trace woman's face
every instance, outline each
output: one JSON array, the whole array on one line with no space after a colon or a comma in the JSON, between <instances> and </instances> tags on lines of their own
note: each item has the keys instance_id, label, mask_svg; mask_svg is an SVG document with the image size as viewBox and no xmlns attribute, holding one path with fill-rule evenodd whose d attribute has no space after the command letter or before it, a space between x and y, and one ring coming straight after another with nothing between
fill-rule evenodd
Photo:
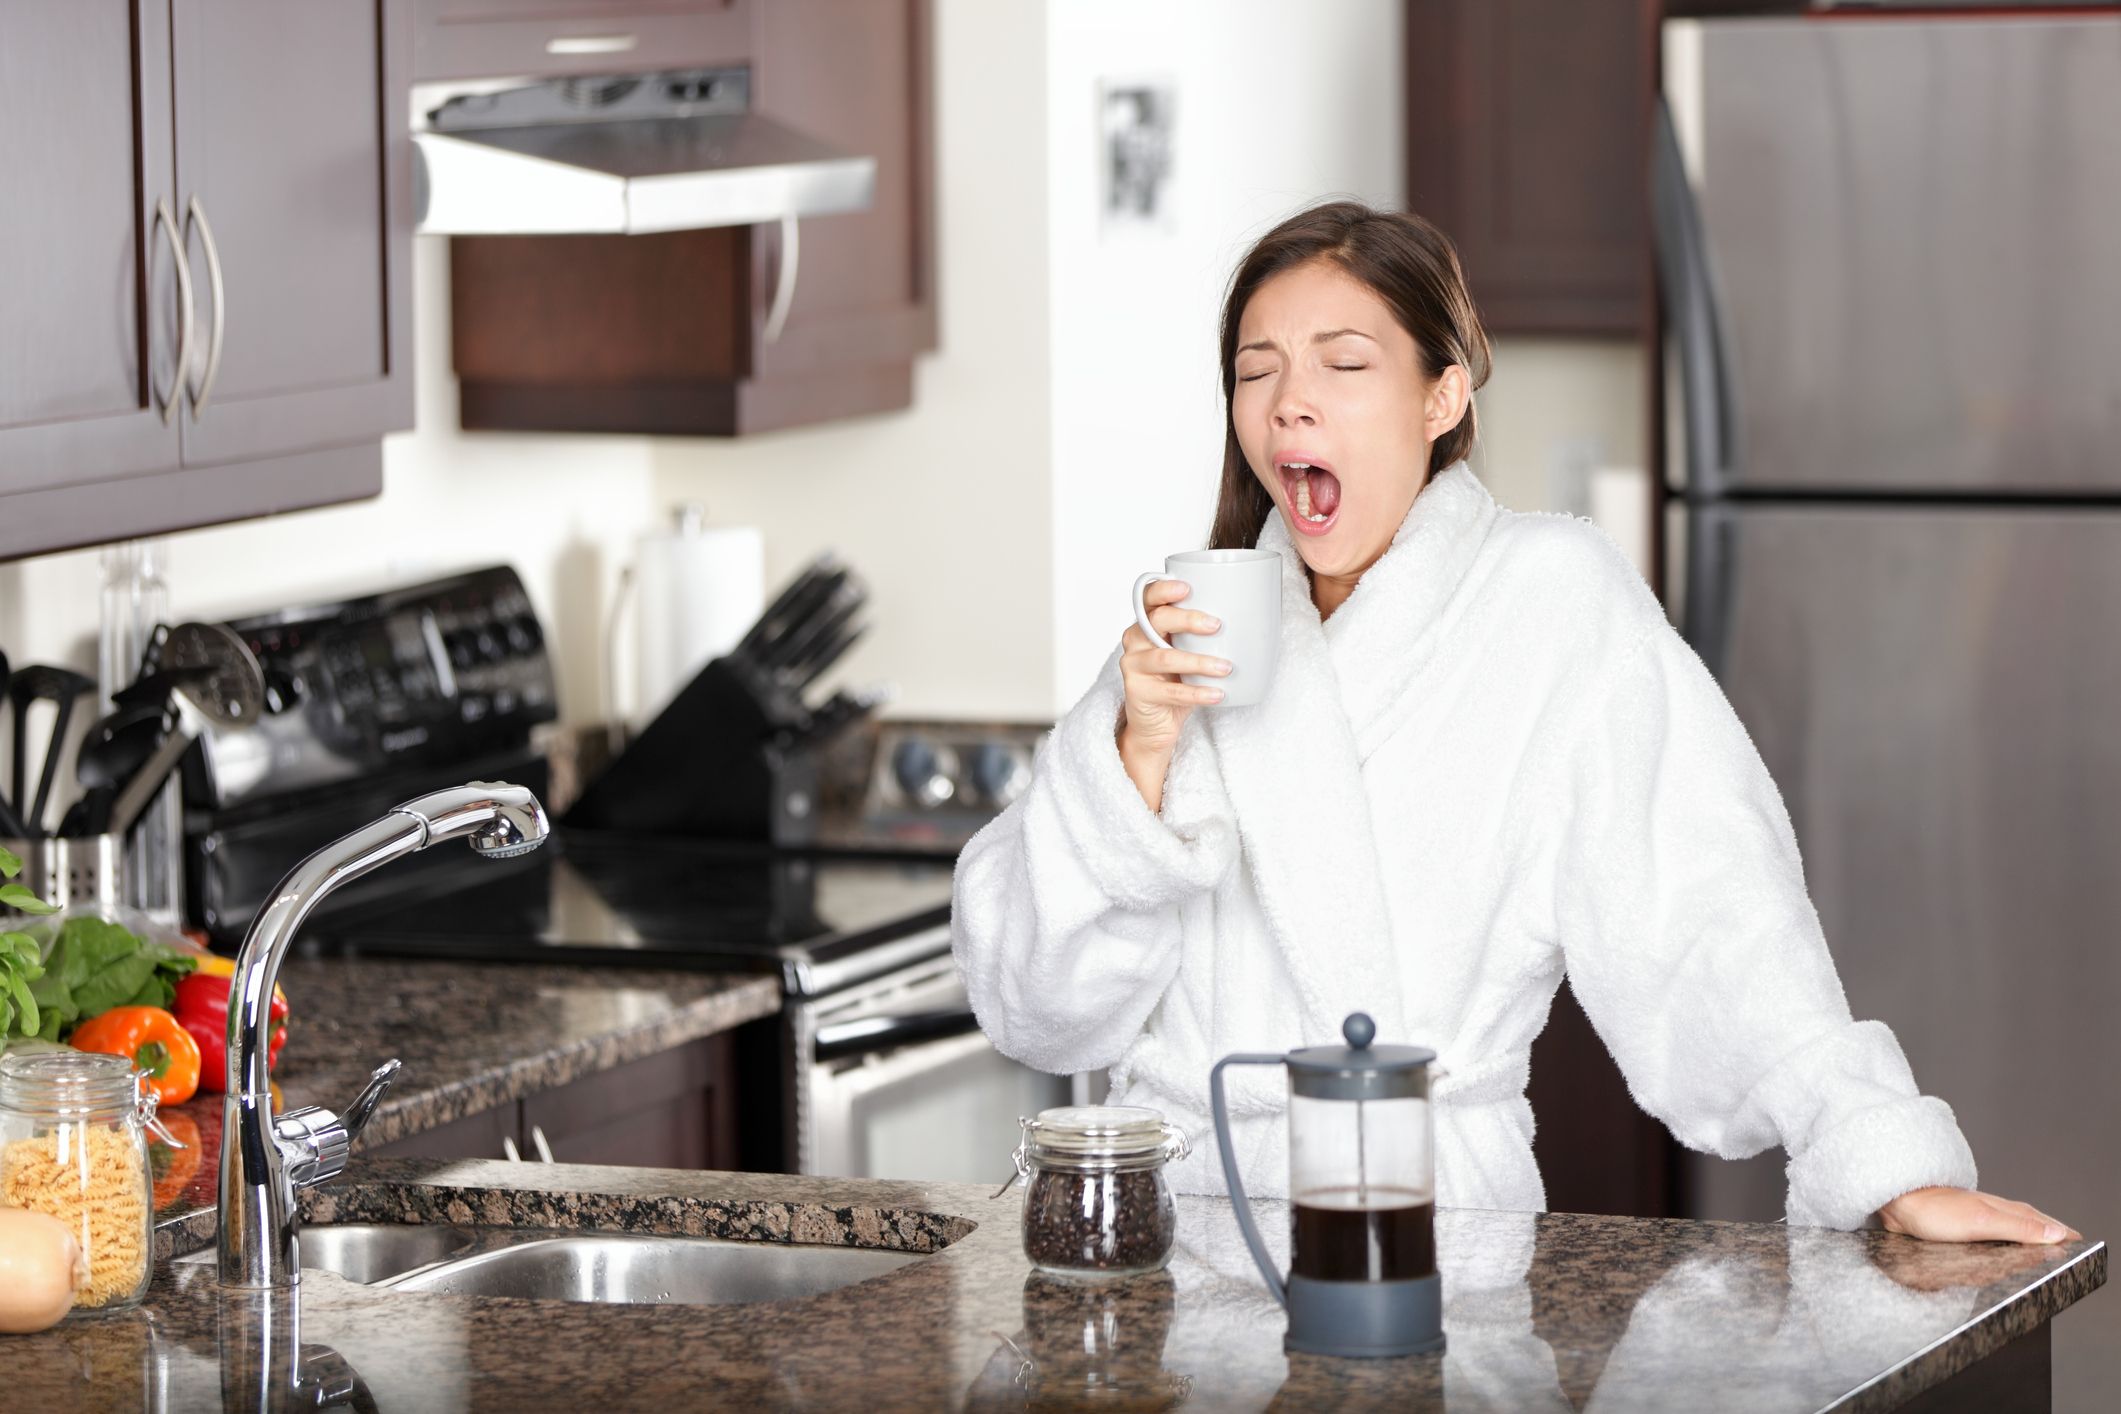
<instances>
[{"instance_id":1,"label":"woman's face","mask_svg":"<svg viewBox=\"0 0 2121 1414\"><path fill-rule=\"evenodd\" d=\"M1455 426L1465 410L1465 374L1454 364L1436 381L1426 377L1415 341L1371 289L1330 262L1314 261L1274 275L1253 294L1240 318L1231 409L1236 435L1253 473L1267 489L1311 572L1350 583L1384 553L1426 480L1431 443Z\"/></svg>"}]
</instances>

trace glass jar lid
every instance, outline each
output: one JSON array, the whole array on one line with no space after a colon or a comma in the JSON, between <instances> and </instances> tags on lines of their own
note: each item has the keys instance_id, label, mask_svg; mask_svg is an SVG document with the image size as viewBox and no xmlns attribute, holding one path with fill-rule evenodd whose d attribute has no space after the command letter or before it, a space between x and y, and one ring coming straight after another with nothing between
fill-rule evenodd
<instances>
[{"instance_id":1,"label":"glass jar lid","mask_svg":"<svg viewBox=\"0 0 2121 1414\"><path fill-rule=\"evenodd\" d=\"M1021 1121L1032 1158L1127 1160L1162 1156L1173 1133L1159 1112L1149 1108L1116 1106L1081 1106L1046 1109L1035 1119Z\"/></svg>"},{"instance_id":2,"label":"glass jar lid","mask_svg":"<svg viewBox=\"0 0 2121 1414\"><path fill-rule=\"evenodd\" d=\"M1035 1166L1099 1171L1154 1168L1171 1159L1182 1159L1190 1153L1190 1143L1182 1131L1168 1124L1157 1110L1140 1107L1112 1106L1071 1106L1042 1110L1036 1119L1020 1117L1022 1140L1012 1154L1018 1176L1028 1178Z\"/></svg>"},{"instance_id":3,"label":"glass jar lid","mask_svg":"<svg viewBox=\"0 0 2121 1414\"><path fill-rule=\"evenodd\" d=\"M0 1107L40 1119L110 1119L132 1114L144 1119L152 1112L152 1091L143 1083L146 1078L127 1057L71 1050L0 1056Z\"/></svg>"}]
</instances>

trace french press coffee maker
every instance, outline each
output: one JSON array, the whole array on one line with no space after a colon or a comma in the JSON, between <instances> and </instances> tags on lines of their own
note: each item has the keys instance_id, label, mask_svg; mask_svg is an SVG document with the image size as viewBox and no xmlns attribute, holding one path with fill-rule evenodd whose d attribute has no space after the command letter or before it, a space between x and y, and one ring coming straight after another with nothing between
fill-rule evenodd
<instances>
[{"instance_id":1,"label":"french press coffee maker","mask_svg":"<svg viewBox=\"0 0 2121 1414\"><path fill-rule=\"evenodd\" d=\"M1373 1044L1376 1026L1368 1014L1354 1013L1343 1024L1346 1046L1307 1047L1284 1055L1236 1054L1221 1059L1211 1073L1211 1103L1221 1159L1240 1228L1266 1282L1288 1312L1287 1351L1339 1356L1396 1356L1433 1353L1445 1348L1433 1231L1434 1188L1432 1119L1429 1102L1431 1049ZM1258 1230L1242 1185L1231 1141L1223 1076L1226 1066L1255 1064L1287 1067L1292 1265L1286 1280L1276 1269Z\"/></svg>"}]
</instances>

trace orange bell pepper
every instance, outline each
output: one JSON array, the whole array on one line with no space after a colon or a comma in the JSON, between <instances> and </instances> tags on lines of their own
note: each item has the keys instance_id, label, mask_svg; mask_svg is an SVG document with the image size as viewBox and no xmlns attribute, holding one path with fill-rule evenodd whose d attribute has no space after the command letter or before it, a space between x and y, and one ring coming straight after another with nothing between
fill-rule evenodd
<instances>
[{"instance_id":1,"label":"orange bell pepper","mask_svg":"<svg viewBox=\"0 0 2121 1414\"><path fill-rule=\"evenodd\" d=\"M201 1059L198 1044L170 1012L154 1006L121 1006L80 1022L66 1039L77 1050L123 1055L150 1075L159 1105L178 1104L193 1097L199 1084Z\"/></svg>"}]
</instances>

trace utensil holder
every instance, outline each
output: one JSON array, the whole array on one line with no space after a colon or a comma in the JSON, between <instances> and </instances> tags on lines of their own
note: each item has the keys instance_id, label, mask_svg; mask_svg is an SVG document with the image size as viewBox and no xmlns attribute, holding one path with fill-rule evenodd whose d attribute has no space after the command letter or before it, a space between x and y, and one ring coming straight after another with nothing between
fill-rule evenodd
<instances>
[{"instance_id":1,"label":"utensil holder","mask_svg":"<svg viewBox=\"0 0 2121 1414\"><path fill-rule=\"evenodd\" d=\"M0 846L24 861L22 873L15 882L25 884L33 893L62 909L73 905L93 905L111 912L119 906L125 848L123 837L107 834L98 836L0 840ZM18 924L34 916L0 907L0 922Z\"/></svg>"}]
</instances>

